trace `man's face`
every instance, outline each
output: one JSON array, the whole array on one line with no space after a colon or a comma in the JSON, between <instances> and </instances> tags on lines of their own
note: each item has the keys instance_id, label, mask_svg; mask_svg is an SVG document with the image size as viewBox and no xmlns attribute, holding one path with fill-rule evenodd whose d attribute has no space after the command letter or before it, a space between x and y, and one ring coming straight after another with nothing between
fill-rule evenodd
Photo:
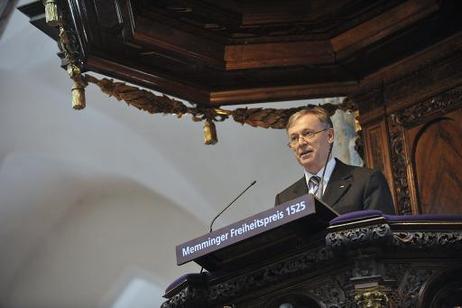
<instances>
[{"instance_id":1,"label":"man's face","mask_svg":"<svg viewBox=\"0 0 462 308\"><path fill-rule=\"evenodd\" d=\"M327 128L327 124L322 124L314 114L305 114L296 120L288 130L288 134L289 140L293 140L297 139L299 142L291 147L298 162L310 173L315 174L323 167L326 162L330 146L334 140L334 132L332 128L322 131L320 131ZM311 133L318 132L319 130L320 132L311 136L308 134ZM307 136L307 138L303 138L299 136Z\"/></svg>"}]
</instances>

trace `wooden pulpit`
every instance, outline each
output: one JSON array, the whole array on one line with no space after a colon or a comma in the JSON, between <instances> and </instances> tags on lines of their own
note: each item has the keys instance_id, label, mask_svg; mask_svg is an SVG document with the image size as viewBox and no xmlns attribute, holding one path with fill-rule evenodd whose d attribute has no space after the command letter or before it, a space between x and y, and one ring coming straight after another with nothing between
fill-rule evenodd
<instances>
[{"instance_id":1,"label":"wooden pulpit","mask_svg":"<svg viewBox=\"0 0 462 308\"><path fill-rule=\"evenodd\" d=\"M167 300L162 308L185 307L266 307L270 308L333 307L457 307L462 306L462 216L438 215L383 215L380 211L370 210L349 213L333 218L334 214L312 200L305 200L305 209L290 221L284 221L292 206L300 205L300 199L292 204L284 204L183 244L177 248L178 263L194 261L204 267L207 271L182 276L168 287L164 296ZM250 224L266 217L272 217L265 228L250 230ZM242 238L231 243L229 234L226 240L226 232L241 233Z\"/></svg>"}]
</instances>

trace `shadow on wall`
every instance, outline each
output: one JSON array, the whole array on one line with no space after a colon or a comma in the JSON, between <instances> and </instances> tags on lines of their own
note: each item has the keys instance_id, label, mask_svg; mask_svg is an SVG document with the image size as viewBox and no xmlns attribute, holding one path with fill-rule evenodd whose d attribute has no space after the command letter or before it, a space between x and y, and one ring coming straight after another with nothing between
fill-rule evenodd
<instances>
[{"instance_id":1,"label":"shadow on wall","mask_svg":"<svg viewBox=\"0 0 462 308\"><path fill-rule=\"evenodd\" d=\"M161 290L184 271L198 271L198 267L192 264L177 268L175 261L175 245L203 233L206 227L179 207L152 191L131 180L115 177L108 174L93 174L85 177L75 169L33 168L32 161L26 173L10 170L16 177L7 188L27 193L27 198L22 201L35 203L25 204L19 213L14 213L14 207L9 209L16 226L9 229L2 228L1 243L20 243L9 245L10 258L1 257L0 269L3 273L11 265L12 257L22 261L16 265L16 270L10 273L8 281L3 281L3 294L0 298L4 308L31 307L112 307L116 308L143 307L148 301L150 306L160 305L163 301ZM23 242L35 231L41 233L33 242ZM45 213L54 213L54 219L48 219ZM2 174L9 170L2 168ZM45 187L48 193L42 194Z\"/></svg>"}]
</instances>

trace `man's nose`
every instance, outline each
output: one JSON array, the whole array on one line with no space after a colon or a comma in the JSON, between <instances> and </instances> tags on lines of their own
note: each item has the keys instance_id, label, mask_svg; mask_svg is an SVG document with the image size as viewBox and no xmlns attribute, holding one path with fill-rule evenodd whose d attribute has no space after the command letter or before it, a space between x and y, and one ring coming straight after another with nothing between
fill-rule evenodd
<instances>
[{"instance_id":1,"label":"man's nose","mask_svg":"<svg viewBox=\"0 0 462 308\"><path fill-rule=\"evenodd\" d=\"M299 146L302 145L307 144L310 142L303 137L304 136L299 136L298 140L298 144Z\"/></svg>"}]
</instances>

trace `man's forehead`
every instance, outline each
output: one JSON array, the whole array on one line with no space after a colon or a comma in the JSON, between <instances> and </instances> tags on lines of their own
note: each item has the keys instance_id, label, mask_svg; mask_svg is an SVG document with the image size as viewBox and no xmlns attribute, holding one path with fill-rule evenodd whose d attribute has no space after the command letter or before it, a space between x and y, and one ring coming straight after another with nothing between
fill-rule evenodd
<instances>
[{"instance_id":1,"label":"man's forehead","mask_svg":"<svg viewBox=\"0 0 462 308\"><path fill-rule=\"evenodd\" d=\"M316 129L322 126L321 122L315 115L311 114L305 114L300 117L294 121L292 125L288 129L288 133L290 134L291 132L300 130L305 129Z\"/></svg>"}]
</instances>

